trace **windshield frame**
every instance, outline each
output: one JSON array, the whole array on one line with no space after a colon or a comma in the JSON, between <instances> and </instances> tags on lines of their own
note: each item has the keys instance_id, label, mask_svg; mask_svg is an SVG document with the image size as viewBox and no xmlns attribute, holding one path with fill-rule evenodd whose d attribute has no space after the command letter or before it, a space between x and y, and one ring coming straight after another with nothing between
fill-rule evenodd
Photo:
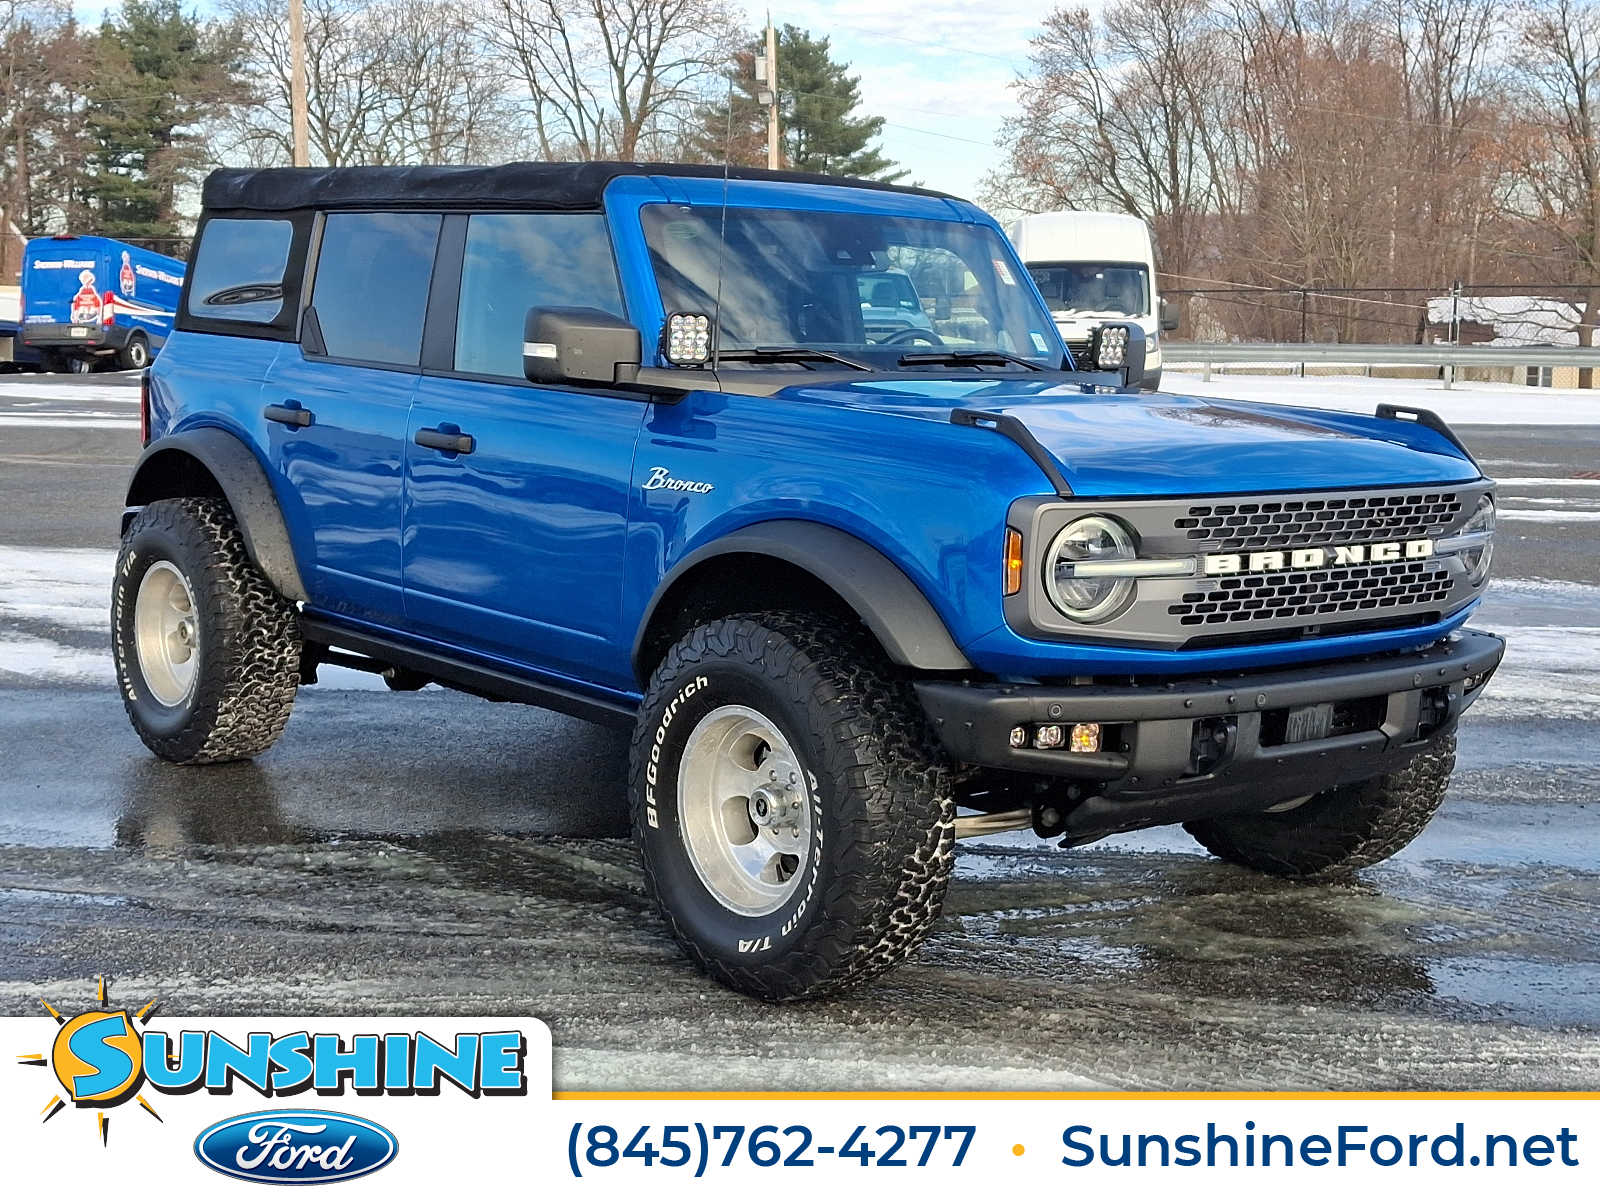
<instances>
[{"instance_id":1,"label":"windshield frame","mask_svg":"<svg viewBox=\"0 0 1600 1200\"><path fill-rule=\"evenodd\" d=\"M999 226L982 214L888 211L881 205L792 205L775 196L744 196L728 205L680 200L651 201L638 206L638 230L646 255L641 266L662 312L712 310L720 286L723 315L719 350L780 347L825 351L867 361L875 370L890 372L1068 370L1069 357L1054 320L1027 270ZM924 303L910 329L933 326L957 313L972 325L983 325L987 337L954 339L943 346L920 338L892 341L806 339L792 311L780 314L778 304L751 304L752 324L764 320L786 336L742 337L730 332L728 283L742 269L750 279L773 278L761 272L774 258L752 239L771 238L772 224L826 222L831 218L860 222L863 232L877 233L873 225L885 225L892 238L883 246L864 236L865 252L836 267L828 256L801 265L797 255L787 277L800 294L828 295L827 277L835 273L855 276L838 284L866 324L874 324L858 291L860 276L881 272L898 273ZM942 296L928 297L900 256L917 250L944 251L970 284ZM699 223L710 247L718 246L726 229L726 248L669 262L665 226L674 216ZM944 349L959 352L1003 351L1026 359L1033 365L900 363L903 354ZM818 225L818 247L832 245L824 234L835 231L848 241L850 227ZM837 327L846 317L843 303L825 317ZM759 284L749 299L770 298L770 285ZM971 306L949 308L951 298L973 297ZM744 246L740 245L733 221L744 223ZM669 265L678 273L675 281L663 273ZM722 276L709 269L714 255ZM897 231L906 241L891 240Z\"/></svg>"},{"instance_id":2,"label":"windshield frame","mask_svg":"<svg viewBox=\"0 0 1600 1200\"><path fill-rule=\"evenodd\" d=\"M1105 319L1108 314L1120 319L1141 321L1149 319L1154 314L1155 304L1152 269L1149 263L1139 260L1058 259L1031 261L1025 264L1031 279L1053 317L1059 314L1067 319ZM1054 301L1046 294L1033 272L1068 269L1113 269L1139 271L1142 282L1143 312L1110 314L1108 309L1080 308L1057 308Z\"/></svg>"}]
</instances>

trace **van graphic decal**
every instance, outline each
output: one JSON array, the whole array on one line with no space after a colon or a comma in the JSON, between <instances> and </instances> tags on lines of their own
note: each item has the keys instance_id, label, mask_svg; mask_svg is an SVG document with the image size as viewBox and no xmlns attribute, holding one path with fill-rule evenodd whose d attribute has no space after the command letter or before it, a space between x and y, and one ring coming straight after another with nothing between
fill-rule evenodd
<instances>
[{"instance_id":1,"label":"van graphic decal","mask_svg":"<svg viewBox=\"0 0 1600 1200\"><path fill-rule=\"evenodd\" d=\"M119 285L122 296L133 298L136 291L136 274L132 265L129 251L124 250L121 254L121 266L119 276Z\"/></svg>"},{"instance_id":2,"label":"van graphic decal","mask_svg":"<svg viewBox=\"0 0 1600 1200\"><path fill-rule=\"evenodd\" d=\"M71 323L88 325L98 322L101 317L101 301L97 291L95 275L92 270L84 269L79 274L81 286L72 299L70 313Z\"/></svg>"}]
</instances>

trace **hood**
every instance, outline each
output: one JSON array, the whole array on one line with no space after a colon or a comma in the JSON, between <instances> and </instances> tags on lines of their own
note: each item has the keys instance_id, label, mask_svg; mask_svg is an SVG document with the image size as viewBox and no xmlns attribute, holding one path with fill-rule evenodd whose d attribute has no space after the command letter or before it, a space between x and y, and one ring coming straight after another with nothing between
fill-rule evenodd
<instances>
[{"instance_id":1,"label":"hood","mask_svg":"<svg viewBox=\"0 0 1600 1200\"><path fill-rule=\"evenodd\" d=\"M1052 310L1052 317L1058 327L1073 326L1090 330L1102 324L1110 322L1143 322L1149 320L1150 314L1131 314L1102 310Z\"/></svg>"},{"instance_id":2,"label":"hood","mask_svg":"<svg viewBox=\"0 0 1600 1200\"><path fill-rule=\"evenodd\" d=\"M1088 394L1056 377L1036 383L1026 377L939 379L896 377L789 389L783 394L800 400L871 409L944 422L957 406L1018 417L1056 460L1075 494L1083 496L1182 496L1459 482L1479 478L1480 472L1445 436L1413 422L1294 407L1163 394Z\"/></svg>"}]
</instances>

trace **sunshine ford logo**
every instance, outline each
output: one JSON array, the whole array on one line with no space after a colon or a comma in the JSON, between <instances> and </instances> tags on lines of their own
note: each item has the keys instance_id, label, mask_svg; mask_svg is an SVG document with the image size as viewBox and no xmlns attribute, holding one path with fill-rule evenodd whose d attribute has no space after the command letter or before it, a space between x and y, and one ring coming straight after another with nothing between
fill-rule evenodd
<instances>
[{"instance_id":1,"label":"sunshine ford logo","mask_svg":"<svg viewBox=\"0 0 1600 1200\"><path fill-rule=\"evenodd\" d=\"M289 1109L247 1113L214 1123L199 1134L193 1148L201 1163L223 1174L251 1181L286 1184L311 1184L350 1179L369 1174L388 1164L397 1155L397 1139L381 1125L364 1119L326 1111Z\"/></svg>"},{"instance_id":2,"label":"sunshine ford logo","mask_svg":"<svg viewBox=\"0 0 1600 1200\"><path fill-rule=\"evenodd\" d=\"M1203 560L1203 573L1208 576L1389 563L1433 557L1435 546L1433 539L1415 540L1322 548L1306 548L1283 551L1261 551L1249 553L1207 554Z\"/></svg>"},{"instance_id":3,"label":"sunshine ford logo","mask_svg":"<svg viewBox=\"0 0 1600 1200\"><path fill-rule=\"evenodd\" d=\"M110 1005L103 976L99 981L94 1008L69 1016L45 1000L40 1001L59 1026L48 1050L18 1055L21 1065L50 1070L59 1089L41 1109L45 1123L68 1107L95 1111L100 1139L107 1144L111 1109L135 1101L153 1120L163 1120L145 1093L230 1095L247 1090L264 1097L293 1096L311 1090L322 1096L344 1095L347 1088L360 1096L439 1095L445 1083L470 1097L528 1095L528 1040L522 1029L452 1033L437 1037L421 1031L347 1034L299 1031L281 1035L249 1031L232 1040L214 1029L183 1030L175 1034L146 1027L158 1006L154 998L134 1012ZM345 1178L361 1163L363 1170L376 1170L373 1137L393 1138L377 1126L337 1114L300 1112L294 1126L270 1132L260 1125L260 1168L337 1168ZM308 1120L328 1123L319 1133L301 1127Z\"/></svg>"}]
</instances>

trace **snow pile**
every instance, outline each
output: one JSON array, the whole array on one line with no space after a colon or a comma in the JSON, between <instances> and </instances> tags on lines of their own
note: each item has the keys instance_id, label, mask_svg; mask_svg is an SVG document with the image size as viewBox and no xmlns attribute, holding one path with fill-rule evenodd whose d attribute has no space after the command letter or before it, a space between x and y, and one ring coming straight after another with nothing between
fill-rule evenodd
<instances>
[{"instance_id":1,"label":"snow pile","mask_svg":"<svg viewBox=\"0 0 1600 1200\"><path fill-rule=\"evenodd\" d=\"M1372 414L1379 403L1391 402L1432 409L1453 425L1600 425L1600 390L1536 388L1506 384L1459 381L1447 391L1439 380L1368 378L1363 376L1215 375L1207 382L1197 373L1168 370L1163 377L1163 391L1184 395L1242 400Z\"/></svg>"}]
</instances>

